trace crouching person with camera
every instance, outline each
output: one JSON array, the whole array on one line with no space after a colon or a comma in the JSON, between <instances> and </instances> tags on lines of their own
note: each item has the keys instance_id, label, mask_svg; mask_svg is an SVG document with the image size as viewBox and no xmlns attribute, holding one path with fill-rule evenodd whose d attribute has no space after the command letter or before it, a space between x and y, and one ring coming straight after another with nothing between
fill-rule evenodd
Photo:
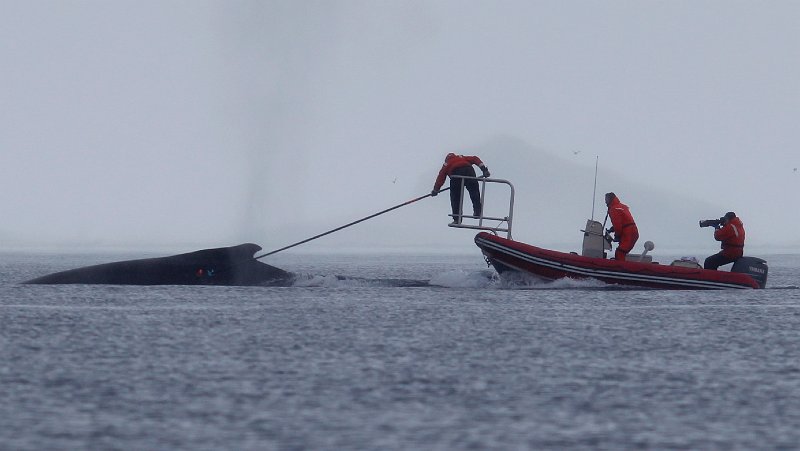
<instances>
[{"instance_id":1,"label":"crouching person with camera","mask_svg":"<svg viewBox=\"0 0 800 451\"><path fill-rule=\"evenodd\" d=\"M714 239L721 242L721 251L707 258L704 263L704 268L707 269L717 270L720 266L734 262L743 256L743 251L745 239L745 231L741 220L736 216L734 212L728 212L719 220L719 224L711 224L715 226Z\"/></svg>"}]
</instances>

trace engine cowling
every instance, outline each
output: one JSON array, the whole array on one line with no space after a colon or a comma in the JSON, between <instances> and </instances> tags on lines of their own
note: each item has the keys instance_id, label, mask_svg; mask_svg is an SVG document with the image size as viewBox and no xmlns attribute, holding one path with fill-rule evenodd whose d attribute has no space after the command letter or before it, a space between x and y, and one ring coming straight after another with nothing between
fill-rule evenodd
<instances>
[{"instance_id":1,"label":"engine cowling","mask_svg":"<svg viewBox=\"0 0 800 451\"><path fill-rule=\"evenodd\" d=\"M766 261L760 258L744 256L736 260L730 272L734 272L747 274L754 278L762 289L765 288L768 272L768 266Z\"/></svg>"}]
</instances>

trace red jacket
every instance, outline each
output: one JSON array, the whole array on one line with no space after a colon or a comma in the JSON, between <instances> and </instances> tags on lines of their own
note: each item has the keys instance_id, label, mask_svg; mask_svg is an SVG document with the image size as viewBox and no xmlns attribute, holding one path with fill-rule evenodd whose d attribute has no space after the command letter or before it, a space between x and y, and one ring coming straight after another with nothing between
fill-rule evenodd
<instances>
[{"instance_id":1,"label":"red jacket","mask_svg":"<svg viewBox=\"0 0 800 451\"><path fill-rule=\"evenodd\" d=\"M452 153L447 155L445 162L440 170L434 185L434 190L439 190L444 183L446 176L450 175L454 169L465 166L474 165L484 168L485 166L481 159L476 156L468 156L453 154Z\"/></svg>"},{"instance_id":2,"label":"red jacket","mask_svg":"<svg viewBox=\"0 0 800 451\"><path fill-rule=\"evenodd\" d=\"M721 241L722 254L733 259L737 259L743 256L743 250L745 239L745 231L742 222L737 216L728 221L726 225L714 232L714 237L717 241Z\"/></svg>"},{"instance_id":3,"label":"red jacket","mask_svg":"<svg viewBox=\"0 0 800 451\"><path fill-rule=\"evenodd\" d=\"M608 206L608 212L616 237L619 238L620 243L619 247L626 251L630 251L637 240L639 236L638 229L627 205L623 204L617 197L614 197Z\"/></svg>"}]
</instances>

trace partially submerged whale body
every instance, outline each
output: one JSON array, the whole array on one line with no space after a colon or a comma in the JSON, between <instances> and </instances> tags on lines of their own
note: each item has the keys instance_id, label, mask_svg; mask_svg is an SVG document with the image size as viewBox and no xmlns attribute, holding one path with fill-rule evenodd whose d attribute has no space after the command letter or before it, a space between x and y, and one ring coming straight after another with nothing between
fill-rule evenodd
<instances>
[{"instance_id":1,"label":"partially submerged whale body","mask_svg":"<svg viewBox=\"0 0 800 451\"><path fill-rule=\"evenodd\" d=\"M261 262L254 258L254 254L263 248L251 242L235 246L209 249L165 257L130 260L89 266L55 273L30 280L24 283L33 284L102 284L125 285L207 285L230 286L289 286L294 278L293 274Z\"/></svg>"}]
</instances>

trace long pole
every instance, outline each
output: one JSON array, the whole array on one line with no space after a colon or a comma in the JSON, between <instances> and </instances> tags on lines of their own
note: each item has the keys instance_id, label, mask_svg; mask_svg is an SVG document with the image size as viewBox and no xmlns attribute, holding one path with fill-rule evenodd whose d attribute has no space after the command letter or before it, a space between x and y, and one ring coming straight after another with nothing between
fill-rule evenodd
<instances>
[{"instance_id":1,"label":"long pole","mask_svg":"<svg viewBox=\"0 0 800 451\"><path fill-rule=\"evenodd\" d=\"M295 243L273 251L254 257L255 259L259 259L305 243L327 235L351 226L391 211L408 205L431 196L433 196L429 193L389 208L368 216L328 231ZM451 188L444 188L438 192L443 192L448 190Z\"/></svg>"},{"instance_id":2,"label":"long pole","mask_svg":"<svg viewBox=\"0 0 800 451\"><path fill-rule=\"evenodd\" d=\"M598 168L599 156L596 156L596 162L594 178L593 200L592 203L592 213L591 217L592 221L594 220L594 216L596 199L596 195L597 177Z\"/></svg>"}]
</instances>

